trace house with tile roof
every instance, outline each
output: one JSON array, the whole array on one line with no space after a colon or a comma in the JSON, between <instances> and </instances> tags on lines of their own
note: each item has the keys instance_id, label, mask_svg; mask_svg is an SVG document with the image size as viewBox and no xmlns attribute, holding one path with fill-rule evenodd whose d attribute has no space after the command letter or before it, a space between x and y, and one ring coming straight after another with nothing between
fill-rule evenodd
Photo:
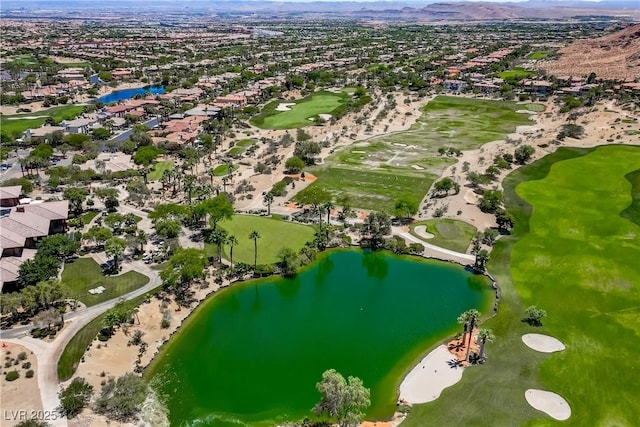
<instances>
[{"instance_id":1,"label":"house with tile roof","mask_svg":"<svg viewBox=\"0 0 640 427\"><path fill-rule=\"evenodd\" d=\"M21 264L35 256L37 245L40 239L50 235L66 232L69 207L68 201L58 201L24 204L18 204L2 209L0 219L0 289L5 283L14 282L18 279L18 273ZM20 185L13 187L0 187L0 194L3 202L14 199L5 196L19 195L21 191Z\"/></svg>"}]
</instances>

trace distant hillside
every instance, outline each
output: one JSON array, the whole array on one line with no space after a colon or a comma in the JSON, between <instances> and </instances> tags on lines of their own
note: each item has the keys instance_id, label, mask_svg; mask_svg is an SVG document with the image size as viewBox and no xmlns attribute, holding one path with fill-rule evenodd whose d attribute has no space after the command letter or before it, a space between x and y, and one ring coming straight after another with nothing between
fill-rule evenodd
<instances>
[{"instance_id":1,"label":"distant hillside","mask_svg":"<svg viewBox=\"0 0 640 427\"><path fill-rule=\"evenodd\" d=\"M594 71L598 77L609 79L617 79L636 78L640 77L640 23L619 31L599 38L577 41L560 50L561 57L557 60L542 62L539 67L556 76L585 76Z\"/></svg>"},{"instance_id":2,"label":"distant hillside","mask_svg":"<svg viewBox=\"0 0 640 427\"><path fill-rule=\"evenodd\" d=\"M519 19L548 19L569 18L581 16L614 16L634 20L640 20L640 10L632 3L625 2L613 3L608 8L609 2L596 3L588 2L556 2L532 1L520 3L474 2L457 2L453 1L432 3L420 8L419 7L387 8L382 10L374 8L367 5L352 13L358 16L396 19L423 20L427 21L440 20L446 21L451 20L492 20ZM389 2L390 6L395 4Z\"/></svg>"}]
</instances>

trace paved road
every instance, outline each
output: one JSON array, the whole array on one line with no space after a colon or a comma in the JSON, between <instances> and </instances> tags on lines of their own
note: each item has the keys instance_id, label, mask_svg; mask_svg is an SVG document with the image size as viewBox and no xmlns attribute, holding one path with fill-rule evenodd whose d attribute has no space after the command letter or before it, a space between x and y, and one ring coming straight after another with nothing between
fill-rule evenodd
<instances>
[{"instance_id":1,"label":"paved road","mask_svg":"<svg viewBox=\"0 0 640 427\"><path fill-rule=\"evenodd\" d=\"M71 339L87 324L98 316L114 306L123 299L128 300L138 297L161 285L161 280L158 271L152 269L141 261L130 262L131 269L141 273L149 277L149 282L142 287L123 296L109 300L99 304L72 312L65 315L65 327L56 337L53 341L48 343L41 340L30 337L29 332L33 326L31 325L17 327L9 330L0 330L0 340L25 346L35 354L38 361L38 382L44 411L55 411L60 405L58 397L59 386L57 372L57 363L64 349ZM67 419L59 419L51 422L54 427L67 427Z\"/></svg>"}]
</instances>

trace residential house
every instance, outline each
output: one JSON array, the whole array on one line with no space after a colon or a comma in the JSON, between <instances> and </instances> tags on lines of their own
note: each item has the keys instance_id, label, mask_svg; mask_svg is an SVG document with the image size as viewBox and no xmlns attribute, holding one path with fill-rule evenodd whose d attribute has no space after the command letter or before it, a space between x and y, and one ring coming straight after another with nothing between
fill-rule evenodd
<instances>
[{"instance_id":1,"label":"residential house","mask_svg":"<svg viewBox=\"0 0 640 427\"><path fill-rule=\"evenodd\" d=\"M17 281L20 266L28 259L33 258L39 240L49 235L66 232L69 206L67 200L41 203L22 204L16 205L2 211L3 215L0 219L0 289L4 284ZM20 192L14 187L1 187L0 192L11 203L15 202L15 197L8 197Z\"/></svg>"}]
</instances>

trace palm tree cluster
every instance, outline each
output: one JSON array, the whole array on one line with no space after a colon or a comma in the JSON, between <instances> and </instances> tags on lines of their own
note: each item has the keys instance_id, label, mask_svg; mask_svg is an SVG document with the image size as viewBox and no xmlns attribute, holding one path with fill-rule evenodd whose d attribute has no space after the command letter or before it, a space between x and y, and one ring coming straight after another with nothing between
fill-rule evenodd
<instances>
[{"instance_id":1,"label":"palm tree cluster","mask_svg":"<svg viewBox=\"0 0 640 427\"><path fill-rule=\"evenodd\" d=\"M479 311L474 309L470 309L462 313L457 319L458 323L463 324L463 332L461 341L466 348L465 361L469 362L470 360L481 363L485 360L485 343L494 341L495 337L491 329L480 329L478 330L476 342L480 345L479 353L472 355L470 351L473 332L478 325L478 321L481 315Z\"/></svg>"}]
</instances>

